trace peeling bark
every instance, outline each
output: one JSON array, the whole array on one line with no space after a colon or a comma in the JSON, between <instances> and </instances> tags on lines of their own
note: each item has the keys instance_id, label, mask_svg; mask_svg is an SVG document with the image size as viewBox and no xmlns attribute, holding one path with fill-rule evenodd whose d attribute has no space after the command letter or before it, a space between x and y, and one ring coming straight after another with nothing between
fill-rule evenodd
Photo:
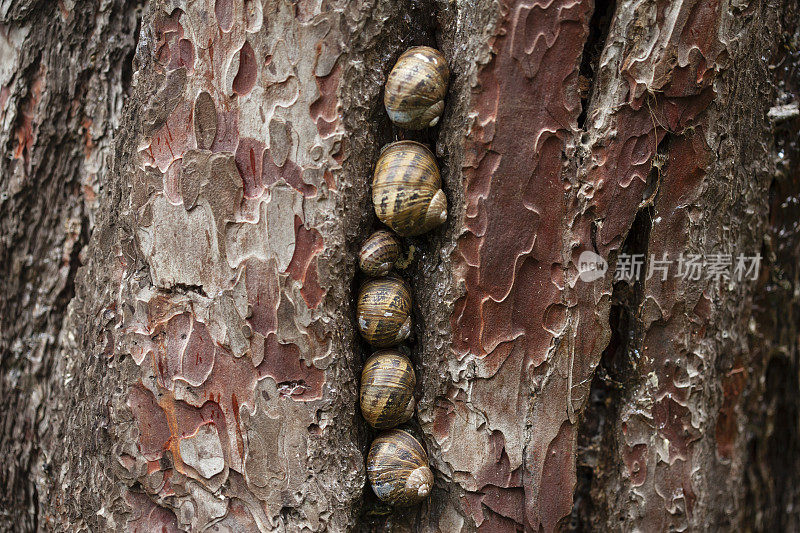
<instances>
[{"instance_id":1,"label":"peeling bark","mask_svg":"<svg viewBox=\"0 0 800 533\"><path fill-rule=\"evenodd\" d=\"M461 1L152 0L142 8L127 2L0 2L0 111L5 149L0 164L3 289L0 340L4 417L1 470L7 489L0 524L25 530L456 531L790 529L798 524L796 478L798 439L796 298L798 143L798 11L792 3L639 0ZM417 508L395 511L381 504L365 484L364 459L374 433L357 414L357 377L370 349L353 334L353 299L361 279L355 269L358 246L377 224L370 204L369 177L381 145L402 136L429 143L439 158L451 219L429 235L405 240L413 259L403 273L414 289L414 336L408 346L418 377L416 430L426 445L436 477L432 498ZM382 107L381 88L395 58L410 45L437 45L453 72L445 112L436 129L403 133L389 124ZM735 283L722 277L614 280L622 254L643 254L645 274L655 257L763 255L761 276ZM579 278L578 262L584 251L606 258L609 271L591 283Z\"/></svg>"}]
</instances>

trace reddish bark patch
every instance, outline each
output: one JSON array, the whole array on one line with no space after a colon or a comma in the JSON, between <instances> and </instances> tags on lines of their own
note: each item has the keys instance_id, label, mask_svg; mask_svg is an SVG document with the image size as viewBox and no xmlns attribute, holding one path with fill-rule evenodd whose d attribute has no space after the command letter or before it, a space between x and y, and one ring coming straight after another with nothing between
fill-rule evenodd
<instances>
[{"instance_id":1,"label":"reddish bark patch","mask_svg":"<svg viewBox=\"0 0 800 533\"><path fill-rule=\"evenodd\" d=\"M21 104L13 136L14 144L12 155L13 159L22 159L26 167L30 164L31 153L35 140L35 136L34 132L35 126L34 121L36 114L36 110L40 101L45 77L45 68L43 63L39 69L31 84L27 95L23 100Z\"/></svg>"},{"instance_id":2,"label":"reddish bark patch","mask_svg":"<svg viewBox=\"0 0 800 533\"><path fill-rule=\"evenodd\" d=\"M302 179L302 173L300 167L290 159L287 159L282 166L278 167L274 162L269 149L264 151L262 169L262 181L267 187L281 179L282 179L305 197L309 198L316 195L316 187L312 184L305 183Z\"/></svg>"},{"instance_id":3,"label":"reddish bark patch","mask_svg":"<svg viewBox=\"0 0 800 533\"><path fill-rule=\"evenodd\" d=\"M323 174L323 178L329 190L335 190L336 186L335 179L333 175L330 171L326 169ZM340 165L343 159L334 157ZM344 152L340 150L339 154L343 154Z\"/></svg>"},{"instance_id":4,"label":"reddish bark patch","mask_svg":"<svg viewBox=\"0 0 800 533\"><path fill-rule=\"evenodd\" d=\"M271 377L276 381L278 389L283 396L298 401L310 401L320 399L322 395L322 388L325 382L325 373L313 366L306 365L301 358L299 349L297 345L279 343L276 336L272 334L265 338L264 359L257 369L259 378L267 376Z\"/></svg>"},{"instance_id":5,"label":"reddish bark patch","mask_svg":"<svg viewBox=\"0 0 800 533\"><path fill-rule=\"evenodd\" d=\"M234 9L233 0L216 0L215 5L215 13L218 24L221 30L225 32L231 31L233 24Z\"/></svg>"},{"instance_id":6,"label":"reddish bark patch","mask_svg":"<svg viewBox=\"0 0 800 533\"><path fill-rule=\"evenodd\" d=\"M218 346L214 355L214 367L211 373L200 388L201 398L194 407L203 407L199 412L205 416L212 415L217 407L221 411L217 413L218 419L213 419L218 429L229 459L226 464L235 470L241 472L244 453L244 445L239 411L242 404L249 403L252 407L252 396L256 381L257 374L249 358L238 358ZM197 425L187 434L192 434L197 430ZM227 444L224 436L227 431Z\"/></svg>"},{"instance_id":7,"label":"reddish bark patch","mask_svg":"<svg viewBox=\"0 0 800 533\"><path fill-rule=\"evenodd\" d=\"M181 102L167 118L166 122L154 135L149 146L142 152L145 157L149 156L150 160L147 163L158 168L164 173L173 162L182 157L188 147L190 137L193 133L192 106L185 102Z\"/></svg>"},{"instance_id":8,"label":"reddish bark patch","mask_svg":"<svg viewBox=\"0 0 800 533\"><path fill-rule=\"evenodd\" d=\"M131 509L131 514L128 520L126 529L132 533L149 533L153 532L166 533L178 533L180 530L177 525L177 518L171 510L157 505L146 495L142 493L132 492L126 492L124 497L126 502Z\"/></svg>"},{"instance_id":9,"label":"reddish bark patch","mask_svg":"<svg viewBox=\"0 0 800 533\"><path fill-rule=\"evenodd\" d=\"M521 488L504 488L490 485L482 487L481 491L484 495L482 501L483 505L498 515L510 520L506 527L513 527L507 531L519 531L519 524L523 523L524 517L524 490ZM486 531L496 531L487 527ZM484 513L484 517L487 518L487 513Z\"/></svg>"},{"instance_id":10,"label":"reddish bark patch","mask_svg":"<svg viewBox=\"0 0 800 533\"><path fill-rule=\"evenodd\" d=\"M265 148L265 143L251 138L241 138L238 144L235 157L236 165L242 178L244 187L244 196L247 198L255 198L259 196L263 193L264 184L262 178L262 172L263 156Z\"/></svg>"},{"instance_id":11,"label":"reddish bark patch","mask_svg":"<svg viewBox=\"0 0 800 533\"><path fill-rule=\"evenodd\" d=\"M193 386L201 386L211 372L214 363L215 349L214 343L206 327L203 323L194 321L192 331L181 356L181 365L179 377Z\"/></svg>"},{"instance_id":12,"label":"reddish bark patch","mask_svg":"<svg viewBox=\"0 0 800 533\"><path fill-rule=\"evenodd\" d=\"M449 437L455 415L455 409L451 401L444 399L438 399L434 412L433 434L435 439L440 442Z\"/></svg>"},{"instance_id":13,"label":"reddish bark patch","mask_svg":"<svg viewBox=\"0 0 800 533\"><path fill-rule=\"evenodd\" d=\"M554 531L558 522L571 511L572 505L571 498L564 498L563 493L567 491L571 494L576 482L576 478L573 465L575 459L572 455L573 443L575 436L575 427L568 422L563 422L556 438L552 440L546 453L542 470L542 479L540 487L540 500L542 524L545 531Z\"/></svg>"},{"instance_id":14,"label":"reddish bark patch","mask_svg":"<svg viewBox=\"0 0 800 533\"><path fill-rule=\"evenodd\" d=\"M250 257L245 263L244 274L250 312L248 321L254 332L260 333L264 338L277 331L277 311L279 303L279 281L277 271L274 263L266 264L259 260Z\"/></svg>"},{"instance_id":15,"label":"reddish bark patch","mask_svg":"<svg viewBox=\"0 0 800 533\"><path fill-rule=\"evenodd\" d=\"M147 413L163 413L165 423L168 427L169 438L164 445L164 423L160 427L159 438L155 441L170 449L177 470L186 475L187 470L180 453L180 440L195 435L202 425L212 423L216 427L224 454L225 464L240 471L244 452L242 433L239 421L239 410L242 403L251 403L257 374L249 358L237 358L216 344L204 324L195 320L191 314L186 312L169 316L169 308L155 299L151 303L152 314L158 316L159 324L154 333L157 353L152 355L159 388L158 404L150 391L141 390L146 397L130 395L145 406ZM187 383L179 388L178 379ZM182 400L175 399L180 390ZM150 448L155 444L148 441Z\"/></svg>"},{"instance_id":16,"label":"reddish bark patch","mask_svg":"<svg viewBox=\"0 0 800 533\"><path fill-rule=\"evenodd\" d=\"M313 228L309 229L304 226L300 217L295 216L295 250L287 271L293 279L301 283L301 294L309 309L316 309L319 305L327 292L319 285L316 258L324 246L323 239L317 230Z\"/></svg>"},{"instance_id":17,"label":"reddish bark patch","mask_svg":"<svg viewBox=\"0 0 800 533\"><path fill-rule=\"evenodd\" d=\"M712 315L711 301L701 294L695 304L687 303L685 280L673 274L664 281L653 279L645 283L645 302L657 302L660 312L649 319L642 346L644 356L637 372L658 385L654 393L642 390L643 397L655 402L648 416L633 415L627 427L623 457L629 473L631 486L640 487L646 507L642 529L664 529L679 519L669 509L684 508L686 515L690 516L697 498L692 485L693 447L700 437L700 430L692 425L692 413L688 406L694 385L687 367L689 358L698 357L683 340L688 326L701 330ZM702 132L699 127L695 133L672 138L669 147L669 159L662 177L653 218L660 221L651 228L648 252L659 258L666 252L673 261L686 249L690 223L690 210L701 192L708 153ZM646 453L641 443L652 442L654 438L669 443L668 456L664 461L659 454Z\"/></svg>"},{"instance_id":18,"label":"reddish bark patch","mask_svg":"<svg viewBox=\"0 0 800 533\"><path fill-rule=\"evenodd\" d=\"M747 375L745 367L738 365L725 376L722 381L723 403L720 409L717 421L715 433L718 455L728 460L732 457L736 440L738 436L738 421L736 415L736 408L741 394L744 390L747 382Z\"/></svg>"},{"instance_id":19,"label":"reddish bark patch","mask_svg":"<svg viewBox=\"0 0 800 533\"><path fill-rule=\"evenodd\" d=\"M128 403L139 428L139 450L147 460L156 461L161 458L170 438L170 432L166 416L150 391L144 388L141 384L136 384L129 390Z\"/></svg>"},{"instance_id":20,"label":"reddish bark patch","mask_svg":"<svg viewBox=\"0 0 800 533\"><path fill-rule=\"evenodd\" d=\"M239 52L239 68L233 82L233 88L234 92L240 95L245 95L249 93L255 85L257 78L258 68L254 51L249 41L245 41Z\"/></svg>"},{"instance_id":21,"label":"reddish bark patch","mask_svg":"<svg viewBox=\"0 0 800 533\"><path fill-rule=\"evenodd\" d=\"M331 73L323 77L316 77L316 82L320 95L310 106L310 115L312 119L316 124L318 132L323 139L335 132L338 121L338 90L341 72L341 68L338 63L331 72Z\"/></svg>"},{"instance_id":22,"label":"reddish bark patch","mask_svg":"<svg viewBox=\"0 0 800 533\"><path fill-rule=\"evenodd\" d=\"M164 328L158 327L159 340L157 346L157 359L156 374L162 387L169 389L173 388L172 380L180 373L182 355L191 333L192 317L187 313L182 313L169 319Z\"/></svg>"},{"instance_id":23,"label":"reddish bark patch","mask_svg":"<svg viewBox=\"0 0 800 533\"><path fill-rule=\"evenodd\" d=\"M596 243L600 254L605 257L619 247L633 220L642 200L653 157L667 132L664 128L674 131L680 131L696 122L697 118L707 107L713 96L712 90L698 88L693 84L680 88L670 85L679 94L691 95L695 98L687 98L680 96L655 98L647 94L618 111L615 116L618 131L625 131L625 136L610 139L607 144L596 149L592 156L603 163L590 170L589 176L596 189L593 202L598 213L606 213L602 227L597 232ZM691 174L686 174L670 191L661 186L658 192L669 194L672 198L691 189ZM687 160L676 163L698 168L703 162ZM672 146L670 156L672 165Z\"/></svg>"},{"instance_id":24,"label":"reddish bark patch","mask_svg":"<svg viewBox=\"0 0 800 533\"><path fill-rule=\"evenodd\" d=\"M578 99L563 87L563 82L576 67L585 30L573 21L585 18L585 7L553 6L544 12L539 8L520 8L516 20L504 23L516 38L498 37L494 46L497 56L479 73L480 92L475 97L479 120L466 144L465 179L466 213L465 226L468 231L458 242L457 263L465 278L467 291L453 316L454 343L457 353L485 356L502 343L518 339L531 347L529 354L540 354L541 341L550 335L541 329L546 305L559 299L559 290L550 280L550 265L561 260L561 226L564 216L564 204L546 200L563 196L563 186L560 178L562 150L567 126L575 121ZM551 48L545 48L545 39L535 40L538 35L558 36ZM540 64L558 65L562 68L539 69ZM524 94L537 95L528 99L519 99ZM542 91L541 87L553 87L553 91ZM563 58L574 58L574 65Z\"/></svg>"},{"instance_id":25,"label":"reddish bark patch","mask_svg":"<svg viewBox=\"0 0 800 533\"><path fill-rule=\"evenodd\" d=\"M492 448L489 456L495 458L495 462L488 462L484 465L483 469L475 473L475 478L478 486L494 486L504 488L512 486L520 481L517 477L518 472L512 472L510 466L508 456L505 450L505 440L503 434L498 431L493 431L489 439L490 444ZM502 513L505 517L510 515Z\"/></svg>"},{"instance_id":26,"label":"reddish bark patch","mask_svg":"<svg viewBox=\"0 0 800 533\"><path fill-rule=\"evenodd\" d=\"M236 152L239 139L238 117L239 113L238 109L226 110L228 109L217 109L217 132L215 137L211 146L211 150L215 152L220 152L225 151L232 152Z\"/></svg>"},{"instance_id":27,"label":"reddish bark patch","mask_svg":"<svg viewBox=\"0 0 800 533\"><path fill-rule=\"evenodd\" d=\"M167 415L168 420L172 421L171 428L171 439L174 449L178 449L179 440L195 434L200 426L207 422L198 408L180 400L175 400L171 393L166 393L161 400L161 405ZM176 468L183 473L182 462L176 461ZM175 457L180 460L179 454Z\"/></svg>"},{"instance_id":28,"label":"reddish bark patch","mask_svg":"<svg viewBox=\"0 0 800 533\"><path fill-rule=\"evenodd\" d=\"M483 523L483 511L481 506L483 495L475 492L466 492L462 497L461 501L462 505L468 516L471 516L476 525L481 527Z\"/></svg>"},{"instance_id":29,"label":"reddish bark patch","mask_svg":"<svg viewBox=\"0 0 800 533\"><path fill-rule=\"evenodd\" d=\"M178 65L186 67L188 73L192 73L194 69L194 63L195 55L194 48L190 40L182 39L178 43Z\"/></svg>"},{"instance_id":30,"label":"reddish bark patch","mask_svg":"<svg viewBox=\"0 0 800 533\"><path fill-rule=\"evenodd\" d=\"M158 16L153 24L156 36L155 57L158 62L169 71L182 67L186 67L188 72L193 72L195 54L193 45L189 40L184 38L184 29L180 21L184 14L182 10L177 9L169 16Z\"/></svg>"}]
</instances>

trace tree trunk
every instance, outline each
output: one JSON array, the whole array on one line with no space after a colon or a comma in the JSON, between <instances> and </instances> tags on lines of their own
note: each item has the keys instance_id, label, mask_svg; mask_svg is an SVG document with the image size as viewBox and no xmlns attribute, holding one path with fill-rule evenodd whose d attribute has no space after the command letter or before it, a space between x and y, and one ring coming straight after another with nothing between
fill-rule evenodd
<instances>
[{"instance_id":1,"label":"tree trunk","mask_svg":"<svg viewBox=\"0 0 800 533\"><path fill-rule=\"evenodd\" d=\"M794 530L800 528L800 430L798 347L800 216L800 31L794 2L623 0L613 1L279 0L0 1L0 229L0 387L4 421L0 528L9 530L314 531ZM402 273L414 288L414 333L408 345L417 374L417 413L411 424L427 448L437 481L431 498L416 508L394 510L377 500L366 481L364 460L374 433L358 410L358 376L369 349L354 332L354 293L362 279L354 261L361 243L377 224L371 204L370 178L380 147L397 138L417 139L436 149L449 204L449 221L429 234L404 240L412 259ZM449 60L451 78L444 116L435 129L403 133L390 124L382 106L382 85L397 55L415 43L437 46ZM586 256L608 266L595 280L583 269ZM761 258L760 267L742 272L740 259ZM641 276L625 275L639 258Z\"/></svg>"}]
</instances>

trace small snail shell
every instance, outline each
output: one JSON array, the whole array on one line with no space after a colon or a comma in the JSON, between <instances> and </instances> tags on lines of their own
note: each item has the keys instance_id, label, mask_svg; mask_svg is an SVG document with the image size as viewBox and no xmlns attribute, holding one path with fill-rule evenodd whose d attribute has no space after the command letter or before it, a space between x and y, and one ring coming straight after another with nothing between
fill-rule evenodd
<instances>
[{"instance_id":1,"label":"small snail shell","mask_svg":"<svg viewBox=\"0 0 800 533\"><path fill-rule=\"evenodd\" d=\"M419 442L409 433L401 429L393 429L381 433L372 443L367 459L367 474L375 494L384 502L397 506L410 506L424 500L430 493L434 481L433 474L429 466L427 455Z\"/></svg>"},{"instance_id":2,"label":"small snail shell","mask_svg":"<svg viewBox=\"0 0 800 533\"><path fill-rule=\"evenodd\" d=\"M386 275L393 267L395 263L399 258L401 251L400 243L396 236L390 232L385 230L378 230L371 235L363 244L359 253L359 264L361 269L365 274L376 277Z\"/></svg>"},{"instance_id":3,"label":"small snail shell","mask_svg":"<svg viewBox=\"0 0 800 533\"><path fill-rule=\"evenodd\" d=\"M411 361L403 354L395 350L383 350L374 353L365 363L361 377L360 399L361 411L366 421L373 427L380 429L386 429L394 427L409 420L413 415L415 405L414 390L416 379Z\"/></svg>"},{"instance_id":4,"label":"small snail shell","mask_svg":"<svg viewBox=\"0 0 800 533\"><path fill-rule=\"evenodd\" d=\"M411 295L409 286L401 279L394 277L383 277L369 280L362 285L357 303L357 320L359 331L363 338L372 345L379 348L392 346L400 343L410 335L411 329Z\"/></svg>"},{"instance_id":5,"label":"small snail shell","mask_svg":"<svg viewBox=\"0 0 800 533\"><path fill-rule=\"evenodd\" d=\"M392 121L398 126L405 129L417 130L436 125L444 108L444 100L449 79L449 70L444 56L437 50L423 45L407 49L400 57L387 78L384 94L384 102L387 113Z\"/></svg>"},{"instance_id":6,"label":"small snail shell","mask_svg":"<svg viewBox=\"0 0 800 533\"><path fill-rule=\"evenodd\" d=\"M426 146L413 141L397 141L385 147L379 157L373 177L373 202L376 214L381 221L400 235L407 236L419 235L443 223L447 217L447 199L441 188L441 178L434 156Z\"/></svg>"}]
</instances>

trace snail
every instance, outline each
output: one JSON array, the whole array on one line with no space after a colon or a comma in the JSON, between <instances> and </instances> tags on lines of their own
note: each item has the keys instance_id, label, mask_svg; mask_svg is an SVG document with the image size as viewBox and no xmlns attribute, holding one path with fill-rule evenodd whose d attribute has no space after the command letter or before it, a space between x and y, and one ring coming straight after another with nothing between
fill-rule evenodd
<instances>
[{"instance_id":1,"label":"snail","mask_svg":"<svg viewBox=\"0 0 800 533\"><path fill-rule=\"evenodd\" d=\"M388 76L384 93L384 104L391 121L403 129L417 130L436 125L443 111L449 78L449 69L443 55L437 50L424 46L417 46L408 49L400 57Z\"/></svg>"},{"instance_id":2,"label":"snail","mask_svg":"<svg viewBox=\"0 0 800 533\"><path fill-rule=\"evenodd\" d=\"M367 474L375 494L384 502L397 506L409 506L420 502L429 495L434 481L433 474L429 466L427 455L419 441L406 431L399 428L382 432L372 443L367 459Z\"/></svg>"},{"instance_id":3,"label":"snail","mask_svg":"<svg viewBox=\"0 0 800 533\"><path fill-rule=\"evenodd\" d=\"M360 399L361 411L366 421L373 427L380 429L386 429L394 427L407 421L412 417L415 407L414 388L416 384L416 377L410 360L403 354L395 350L381 350L373 354L365 363L361 377Z\"/></svg>"},{"instance_id":4,"label":"snail","mask_svg":"<svg viewBox=\"0 0 800 533\"><path fill-rule=\"evenodd\" d=\"M376 214L381 221L402 236L412 236L424 233L443 223L447 217L447 199L441 188L440 173L433 155L428 148L417 142L404 140L392 143L384 148L379 157L374 171L372 196Z\"/></svg>"},{"instance_id":5,"label":"snail","mask_svg":"<svg viewBox=\"0 0 800 533\"><path fill-rule=\"evenodd\" d=\"M396 277L383 277L369 280L362 285L357 302L357 319L359 331L362 336L369 344L380 348L392 346L400 343L410 335L411 329L411 295L409 286L403 280Z\"/></svg>"},{"instance_id":6,"label":"snail","mask_svg":"<svg viewBox=\"0 0 800 533\"><path fill-rule=\"evenodd\" d=\"M376 277L388 274L400 256L401 250L400 243L396 236L390 232L385 230L378 230L371 235L363 244L359 253L359 264L361 269L365 274Z\"/></svg>"}]
</instances>

